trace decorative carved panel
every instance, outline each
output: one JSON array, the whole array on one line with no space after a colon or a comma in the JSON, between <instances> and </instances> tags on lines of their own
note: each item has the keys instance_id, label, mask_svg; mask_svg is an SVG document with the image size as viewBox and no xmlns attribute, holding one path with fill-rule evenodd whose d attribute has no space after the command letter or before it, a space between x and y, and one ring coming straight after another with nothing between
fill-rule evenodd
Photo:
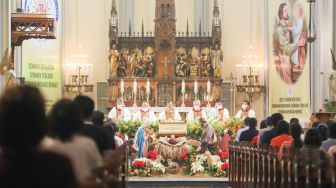
<instances>
[{"instance_id":1,"label":"decorative carved panel","mask_svg":"<svg viewBox=\"0 0 336 188\"><path fill-rule=\"evenodd\" d=\"M173 85L168 83L163 83L165 84L159 84L158 87L158 106L160 106L161 107L166 106L167 103L173 101Z\"/></svg>"}]
</instances>

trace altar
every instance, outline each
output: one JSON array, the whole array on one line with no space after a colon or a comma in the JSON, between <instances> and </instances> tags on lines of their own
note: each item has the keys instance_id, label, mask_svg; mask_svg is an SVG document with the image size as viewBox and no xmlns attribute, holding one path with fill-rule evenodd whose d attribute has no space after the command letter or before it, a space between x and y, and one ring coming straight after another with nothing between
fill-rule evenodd
<instances>
[{"instance_id":1,"label":"altar","mask_svg":"<svg viewBox=\"0 0 336 188\"><path fill-rule=\"evenodd\" d=\"M213 105L215 100L223 97L221 72L221 68L220 64L223 63L223 55L221 50L221 26L219 12L218 2L214 4L213 11L212 33L206 33L202 31L201 22L199 31L194 33L189 31L189 26L187 25L186 32L176 32L175 3L173 0L158 0L156 3L154 26L155 33L145 33L142 24L142 31L137 33L131 31L131 27L129 33L118 33L117 12L116 6L112 7L110 22L109 40L110 44L110 53L109 57L110 65L109 90L109 107L115 106L117 98L123 98L127 107L134 106L140 106L143 101L148 102L151 106L160 107L166 106L167 102L172 102L176 106L192 106L192 101L197 100L201 100L202 106ZM185 112L188 110L181 107L180 112ZM153 109L156 111L160 109Z\"/></svg>"}]
</instances>

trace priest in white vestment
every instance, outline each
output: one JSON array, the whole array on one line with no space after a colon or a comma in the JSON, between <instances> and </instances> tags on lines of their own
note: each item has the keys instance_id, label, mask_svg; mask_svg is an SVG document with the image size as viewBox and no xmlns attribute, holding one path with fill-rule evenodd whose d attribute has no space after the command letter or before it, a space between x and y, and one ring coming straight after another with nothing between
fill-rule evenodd
<instances>
[{"instance_id":1,"label":"priest in white vestment","mask_svg":"<svg viewBox=\"0 0 336 188\"><path fill-rule=\"evenodd\" d=\"M121 120L123 120L127 121L131 120L131 114L129 110L125 108L125 107L124 103L122 99L119 99L118 98L116 107L113 107L108 114L108 118L113 119L111 120L115 123Z\"/></svg>"},{"instance_id":2,"label":"priest in white vestment","mask_svg":"<svg viewBox=\"0 0 336 188\"><path fill-rule=\"evenodd\" d=\"M159 121L181 121L181 117L179 113L175 110L172 103L170 102L171 103L167 103L167 105L164 110L164 111L161 112L159 116Z\"/></svg>"},{"instance_id":3,"label":"priest in white vestment","mask_svg":"<svg viewBox=\"0 0 336 188\"><path fill-rule=\"evenodd\" d=\"M243 121L246 117L255 118L256 118L255 111L250 108L250 104L249 102L245 100L242 105L242 109L238 111L235 117L236 118L243 119Z\"/></svg>"},{"instance_id":4,"label":"priest in white vestment","mask_svg":"<svg viewBox=\"0 0 336 188\"><path fill-rule=\"evenodd\" d=\"M202 117L202 118L207 119L207 115L205 110L201 108L201 102L199 100L195 100L193 103L193 108L188 112L187 117L186 116L187 121L197 120Z\"/></svg>"},{"instance_id":5,"label":"priest in white vestment","mask_svg":"<svg viewBox=\"0 0 336 188\"><path fill-rule=\"evenodd\" d=\"M156 116L153 111L150 110L150 107L148 103L147 102L143 102L141 107L140 108L134 115L133 121L134 120L138 120L142 121L149 120L151 122L156 122L157 120Z\"/></svg>"},{"instance_id":6,"label":"priest in white vestment","mask_svg":"<svg viewBox=\"0 0 336 188\"><path fill-rule=\"evenodd\" d=\"M229 112L225 107L224 109L223 102L220 100L216 100L215 106L211 112L210 116L215 119L219 121L222 121L227 120L231 117L229 117Z\"/></svg>"}]
</instances>

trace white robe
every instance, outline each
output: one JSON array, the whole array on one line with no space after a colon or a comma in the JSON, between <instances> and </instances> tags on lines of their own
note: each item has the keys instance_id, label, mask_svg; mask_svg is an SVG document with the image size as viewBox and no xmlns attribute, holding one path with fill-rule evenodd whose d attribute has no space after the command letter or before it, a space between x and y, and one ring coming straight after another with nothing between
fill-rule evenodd
<instances>
[{"instance_id":1,"label":"white robe","mask_svg":"<svg viewBox=\"0 0 336 188\"><path fill-rule=\"evenodd\" d=\"M148 120L152 122L156 122L157 120L157 118L153 111L150 111L149 109L149 114L148 116L150 117L144 117L144 119L142 119L141 112L141 110L138 110L134 115L133 120L138 120L143 121L147 118Z\"/></svg>"},{"instance_id":2,"label":"white robe","mask_svg":"<svg viewBox=\"0 0 336 188\"><path fill-rule=\"evenodd\" d=\"M186 118L187 121L198 120L194 118L194 110L193 109L189 111ZM202 109L201 112L201 117L205 119L207 119L207 115L204 109Z\"/></svg>"},{"instance_id":3,"label":"white robe","mask_svg":"<svg viewBox=\"0 0 336 188\"><path fill-rule=\"evenodd\" d=\"M222 118L220 121L222 120L226 120L230 118L229 113L229 111L225 108L223 108L222 113L223 114L219 114L223 117ZM214 108L211 112L211 117L215 119L218 119L219 118L218 115L219 117L218 113L218 109Z\"/></svg>"},{"instance_id":4,"label":"white robe","mask_svg":"<svg viewBox=\"0 0 336 188\"><path fill-rule=\"evenodd\" d=\"M250 109L248 113L248 117L253 118L257 117L256 116L254 110ZM241 117L242 115L242 110L239 110L236 115L235 118L243 118Z\"/></svg>"},{"instance_id":5,"label":"white robe","mask_svg":"<svg viewBox=\"0 0 336 188\"><path fill-rule=\"evenodd\" d=\"M164 111L161 112L158 119L161 121L170 121L168 120L174 121L181 121L181 117L179 113L175 110L174 111L174 118L171 120L172 119L167 119L166 114L166 112Z\"/></svg>"},{"instance_id":6,"label":"white robe","mask_svg":"<svg viewBox=\"0 0 336 188\"><path fill-rule=\"evenodd\" d=\"M118 118L118 120L123 120L127 121L131 120L131 114L129 110L125 108L122 108L121 117ZM111 111L108 114L108 118L113 119L111 120L115 120L117 117L117 111L116 107L113 107Z\"/></svg>"}]
</instances>

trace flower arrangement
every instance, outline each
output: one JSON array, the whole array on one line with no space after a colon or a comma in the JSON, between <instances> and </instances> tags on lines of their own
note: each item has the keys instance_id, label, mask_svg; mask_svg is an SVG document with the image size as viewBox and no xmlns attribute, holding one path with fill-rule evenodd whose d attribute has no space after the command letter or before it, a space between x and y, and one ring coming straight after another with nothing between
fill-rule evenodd
<instances>
[{"instance_id":1,"label":"flower arrangement","mask_svg":"<svg viewBox=\"0 0 336 188\"><path fill-rule=\"evenodd\" d=\"M142 121L137 120L133 121L134 120L129 121L121 120L117 122L117 124L122 134L128 135L130 137L134 137L136 132L137 132L138 128L141 126L142 122ZM156 122L152 123L150 128L150 132L154 133L158 132L158 124L159 123Z\"/></svg>"},{"instance_id":2,"label":"flower arrangement","mask_svg":"<svg viewBox=\"0 0 336 188\"><path fill-rule=\"evenodd\" d=\"M229 153L227 151L223 151L218 154L218 155L223 163L225 161L228 159L229 155Z\"/></svg>"},{"instance_id":3,"label":"flower arrangement","mask_svg":"<svg viewBox=\"0 0 336 188\"><path fill-rule=\"evenodd\" d=\"M129 174L132 176L152 176L152 173L157 172L162 173L160 174L165 174L166 170L166 167L159 162L160 161L153 160L146 158L141 158L134 160L131 164L129 171Z\"/></svg>"},{"instance_id":4,"label":"flower arrangement","mask_svg":"<svg viewBox=\"0 0 336 188\"><path fill-rule=\"evenodd\" d=\"M190 121L187 125L187 135L189 138L193 138L198 139L200 138L203 132L203 129L200 124L196 121Z\"/></svg>"},{"instance_id":5,"label":"flower arrangement","mask_svg":"<svg viewBox=\"0 0 336 188\"><path fill-rule=\"evenodd\" d=\"M224 151L223 151L218 154L218 155L221 160L222 161L218 161L214 164L210 165L208 159L209 161L209 156L208 158L207 154L201 154L196 156L196 160L191 164L190 175L194 175L198 173L206 173L211 176L219 177L223 176L227 177L228 175L229 166L228 159L228 152Z\"/></svg>"},{"instance_id":6,"label":"flower arrangement","mask_svg":"<svg viewBox=\"0 0 336 188\"><path fill-rule=\"evenodd\" d=\"M156 150L152 150L148 152L147 157L152 160L156 160L158 156L158 152Z\"/></svg>"},{"instance_id":7,"label":"flower arrangement","mask_svg":"<svg viewBox=\"0 0 336 188\"><path fill-rule=\"evenodd\" d=\"M140 121L128 121L120 120L122 121L118 121L117 124L118 125L120 130L122 134L125 134L129 136L130 137L134 137L136 132L141 125L143 123Z\"/></svg>"},{"instance_id":8,"label":"flower arrangement","mask_svg":"<svg viewBox=\"0 0 336 188\"><path fill-rule=\"evenodd\" d=\"M227 131L231 138L231 139L235 139L236 137L236 135L239 129L244 128L244 124L243 120L239 119L231 119L227 121L224 121L225 130Z\"/></svg>"},{"instance_id":9,"label":"flower arrangement","mask_svg":"<svg viewBox=\"0 0 336 188\"><path fill-rule=\"evenodd\" d=\"M130 175L143 176L151 176L151 163L149 159L144 158L141 158L134 160L131 164L129 171Z\"/></svg>"},{"instance_id":10,"label":"flower arrangement","mask_svg":"<svg viewBox=\"0 0 336 188\"><path fill-rule=\"evenodd\" d=\"M177 156L177 161L180 166L184 166L188 164L189 154L190 153L186 150L184 150L182 154Z\"/></svg>"},{"instance_id":11,"label":"flower arrangement","mask_svg":"<svg viewBox=\"0 0 336 188\"><path fill-rule=\"evenodd\" d=\"M225 127L225 122L221 121L219 121L216 119L209 119L207 122L212 125L216 132L218 136L220 136L224 135Z\"/></svg>"},{"instance_id":12,"label":"flower arrangement","mask_svg":"<svg viewBox=\"0 0 336 188\"><path fill-rule=\"evenodd\" d=\"M159 128L158 122L153 122L151 125L150 130L154 133L158 132Z\"/></svg>"},{"instance_id":13,"label":"flower arrangement","mask_svg":"<svg viewBox=\"0 0 336 188\"><path fill-rule=\"evenodd\" d=\"M326 112L336 112L336 101L331 101L327 99L324 101L324 102L323 106Z\"/></svg>"},{"instance_id":14,"label":"flower arrangement","mask_svg":"<svg viewBox=\"0 0 336 188\"><path fill-rule=\"evenodd\" d=\"M216 177L220 177L222 176L226 177L228 176L229 164L228 162L218 162L213 168L211 172L212 172L212 175Z\"/></svg>"}]
</instances>

